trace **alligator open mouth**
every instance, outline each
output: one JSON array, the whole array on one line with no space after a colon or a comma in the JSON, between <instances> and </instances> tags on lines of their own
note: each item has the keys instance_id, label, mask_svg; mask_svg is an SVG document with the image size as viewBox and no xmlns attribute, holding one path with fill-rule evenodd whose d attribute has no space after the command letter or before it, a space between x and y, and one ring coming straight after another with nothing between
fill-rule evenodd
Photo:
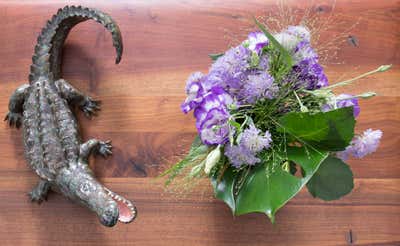
<instances>
[{"instance_id":1,"label":"alligator open mouth","mask_svg":"<svg viewBox=\"0 0 400 246\"><path fill-rule=\"evenodd\" d=\"M117 202L118 207L119 211L119 216L118 220L123 223L129 223L133 221L136 218L137 214L137 210L134 204L130 201L106 188L105 190L107 191L107 195Z\"/></svg>"}]
</instances>

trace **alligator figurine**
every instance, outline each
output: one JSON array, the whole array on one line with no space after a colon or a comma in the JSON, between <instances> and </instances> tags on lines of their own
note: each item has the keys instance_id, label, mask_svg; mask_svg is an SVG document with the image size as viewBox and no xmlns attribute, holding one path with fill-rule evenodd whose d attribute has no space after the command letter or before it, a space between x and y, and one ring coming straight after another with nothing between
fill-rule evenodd
<instances>
[{"instance_id":1,"label":"alligator figurine","mask_svg":"<svg viewBox=\"0 0 400 246\"><path fill-rule=\"evenodd\" d=\"M77 90L61 77L62 48L69 32L78 23L91 19L103 25L112 35L113 45L117 52L116 65L120 62L123 49L121 34L118 26L110 16L96 9L71 6L67 6L57 12L41 31L35 47L29 77L29 84L25 84L18 88L12 95L9 102L9 111L5 119L10 126L23 127L23 135L26 158L30 166L40 178L38 185L29 193L31 200L40 203L46 199L49 190L59 192L71 200L81 203L97 214L101 223L106 226L114 226L118 220L125 223L131 222L136 216L136 209L132 202L109 190L97 180L89 166L89 156L93 153L106 157L111 154L111 142L93 139L81 144L77 123L70 107L79 107L89 118L100 109L99 102Z\"/></svg>"}]
</instances>

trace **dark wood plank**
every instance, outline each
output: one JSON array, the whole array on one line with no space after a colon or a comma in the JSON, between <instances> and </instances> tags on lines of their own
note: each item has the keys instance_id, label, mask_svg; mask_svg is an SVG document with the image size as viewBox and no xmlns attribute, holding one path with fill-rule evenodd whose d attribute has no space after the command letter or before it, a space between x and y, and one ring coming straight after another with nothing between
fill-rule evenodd
<instances>
[{"instance_id":1,"label":"dark wood plank","mask_svg":"<svg viewBox=\"0 0 400 246\"><path fill-rule=\"evenodd\" d=\"M197 189L185 197L163 192L162 184L146 178L127 179L119 178L102 179L112 189L134 199L141 212L136 222L128 226L120 225L111 229L100 226L95 216L85 209L69 202L59 195L52 194L47 202L39 206L28 202L25 193L37 181L33 174L31 177L23 177L1 176L0 210L8 212L1 214L1 219L8 222L0 224L0 235L3 244L26 245L60 244L60 239L65 244L84 244L121 245L129 244L136 245L287 245L349 245L346 238L351 229L355 245L383 244L394 245L400 243L400 237L398 233L400 206L400 179L364 179L356 180L356 188L353 194L341 200L328 203L313 199L304 191L277 214L277 223L273 226L264 215L256 214L237 217L232 217L229 210L222 202L214 200L210 192L203 193L206 189Z\"/></svg>"}]
</instances>

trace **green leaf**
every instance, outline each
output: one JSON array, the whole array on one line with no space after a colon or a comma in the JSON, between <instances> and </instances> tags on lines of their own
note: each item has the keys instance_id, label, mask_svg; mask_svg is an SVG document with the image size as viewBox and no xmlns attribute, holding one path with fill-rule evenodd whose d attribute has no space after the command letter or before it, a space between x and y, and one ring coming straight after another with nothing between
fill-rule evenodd
<instances>
[{"instance_id":1,"label":"green leaf","mask_svg":"<svg viewBox=\"0 0 400 246\"><path fill-rule=\"evenodd\" d=\"M313 197L317 197L323 200L329 201L338 199L347 194L350 193L354 186L353 181L353 174L349 166L341 160L337 158L331 156L326 158L317 171L307 184L307 188Z\"/></svg>"},{"instance_id":2,"label":"green leaf","mask_svg":"<svg viewBox=\"0 0 400 246\"><path fill-rule=\"evenodd\" d=\"M287 67L290 68L291 68L293 63L292 58L288 51L273 37L273 35L268 32L263 24L261 24L255 17L254 19L255 23L266 36L273 45L274 46L279 49L279 50L285 61Z\"/></svg>"},{"instance_id":3,"label":"green leaf","mask_svg":"<svg viewBox=\"0 0 400 246\"><path fill-rule=\"evenodd\" d=\"M266 213L273 223L276 211L298 193L314 174L322 161L329 155L325 152L320 152L308 149L307 151L304 147L289 147L287 150L288 159L293 161L298 164L303 168L305 175L303 178L296 177L283 170L280 166L276 167L270 174L266 173L267 162L253 169L247 178L236 199L236 205L235 214L239 215L254 212Z\"/></svg>"},{"instance_id":4,"label":"green leaf","mask_svg":"<svg viewBox=\"0 0 400 246\"><path fill-rule=\"evenodd\" d=\"M231 209L234 214L235 208L234 187L234 182L236 178L237 174L237 173L234 172L234 168L230 165L225 171L220 181L219 179L218 181L219 175L215 175L211 178L211 182L214 189L215 197L224 201Z\"/></svg>"},{"instance_id":5,"label":"green leaf","mask_svg":"<svg viewBox=\"0 0 400 246\"><path fill-rule=\"evenodd\" d=\"M209 57L214 61L215 61L220 57L224 55L224 53L217 53L213 54L209 54Z\"/></svg>"},{"instance_id":6,"label":"green leaf","mask_svg":"<svg viewBox=\"0 0 400 246\"><path fill-rule=\"evenodd\" d=\"M288 147L287 154L288 159L300 165L303 169L305 174L303 178L296 177L283 170L280 166L276 166L269 174L266 171L271 162L261 163L251 170L243 184L239 190L235 190L235 183L237 174L231 166L227 169L219 182L215 176L212 180L215 196L225 202L231 209L235 215L240 215L253 212L259 212L267 214L273 222L276 211L298 193L309 180L316 171L323 160L327 157L327 153L307 149L304 147Z\"/></svg>"},{"instance_id":7,"label":"green leaf","mask_svg":"<svg viewBox=\"0 0 400 246\"><path fill-rule=\"evenodd\" d=\"M324 112L316 113L316 114L292 112L285 115L279 119L280 132L285 131L296 138L296 140L314 147L314 148L323 150L336 151L344 150L348 146L354 135L355 120L353 114L353 107L346 107L323 113Z\"/></svg>"}]
</instances>

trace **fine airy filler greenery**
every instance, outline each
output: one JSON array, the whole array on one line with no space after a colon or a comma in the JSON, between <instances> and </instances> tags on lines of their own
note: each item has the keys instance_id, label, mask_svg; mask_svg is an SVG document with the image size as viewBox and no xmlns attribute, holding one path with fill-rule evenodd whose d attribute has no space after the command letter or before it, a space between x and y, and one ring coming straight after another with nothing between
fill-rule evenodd
<instances>
[{"instance_id":1,"label":"fine airy filler greenery","mask_svg":"<svg viewBox=\"0 0 400 246\"><path fill-rule=\"evenodd\" d=\"M384 65L375 70L345 81L330 85L318 60L318 56L311 44L311 34L305 26L291 26L279 33L270 34L262 24L255 20L261 31L250 33L247 40L221 54L210 55L214 61L209 70L208 74L194 73L188 78L186 86L187 97L181 107L183 113L194 112L198 134L187 156L161 175L168 177L166 182L167 186L176 178L182 178L192 184L198 178L209 177L216 197L224 201L231 209L235 216L253 212L265 213L273 222L276 212L305 186L312 196L328 201L337 199L349 193L353 187L353 173L345 162L350 156L361 158L377 149L382 134L380 130L368 129L358 134L354 133L356 119L360 112L359 99L372 97L376 93L368 92L358 95L343 94L335 95L332 88L347 85L362 77L389 69L391 65Z\"/></svg>"}]
</instances>

